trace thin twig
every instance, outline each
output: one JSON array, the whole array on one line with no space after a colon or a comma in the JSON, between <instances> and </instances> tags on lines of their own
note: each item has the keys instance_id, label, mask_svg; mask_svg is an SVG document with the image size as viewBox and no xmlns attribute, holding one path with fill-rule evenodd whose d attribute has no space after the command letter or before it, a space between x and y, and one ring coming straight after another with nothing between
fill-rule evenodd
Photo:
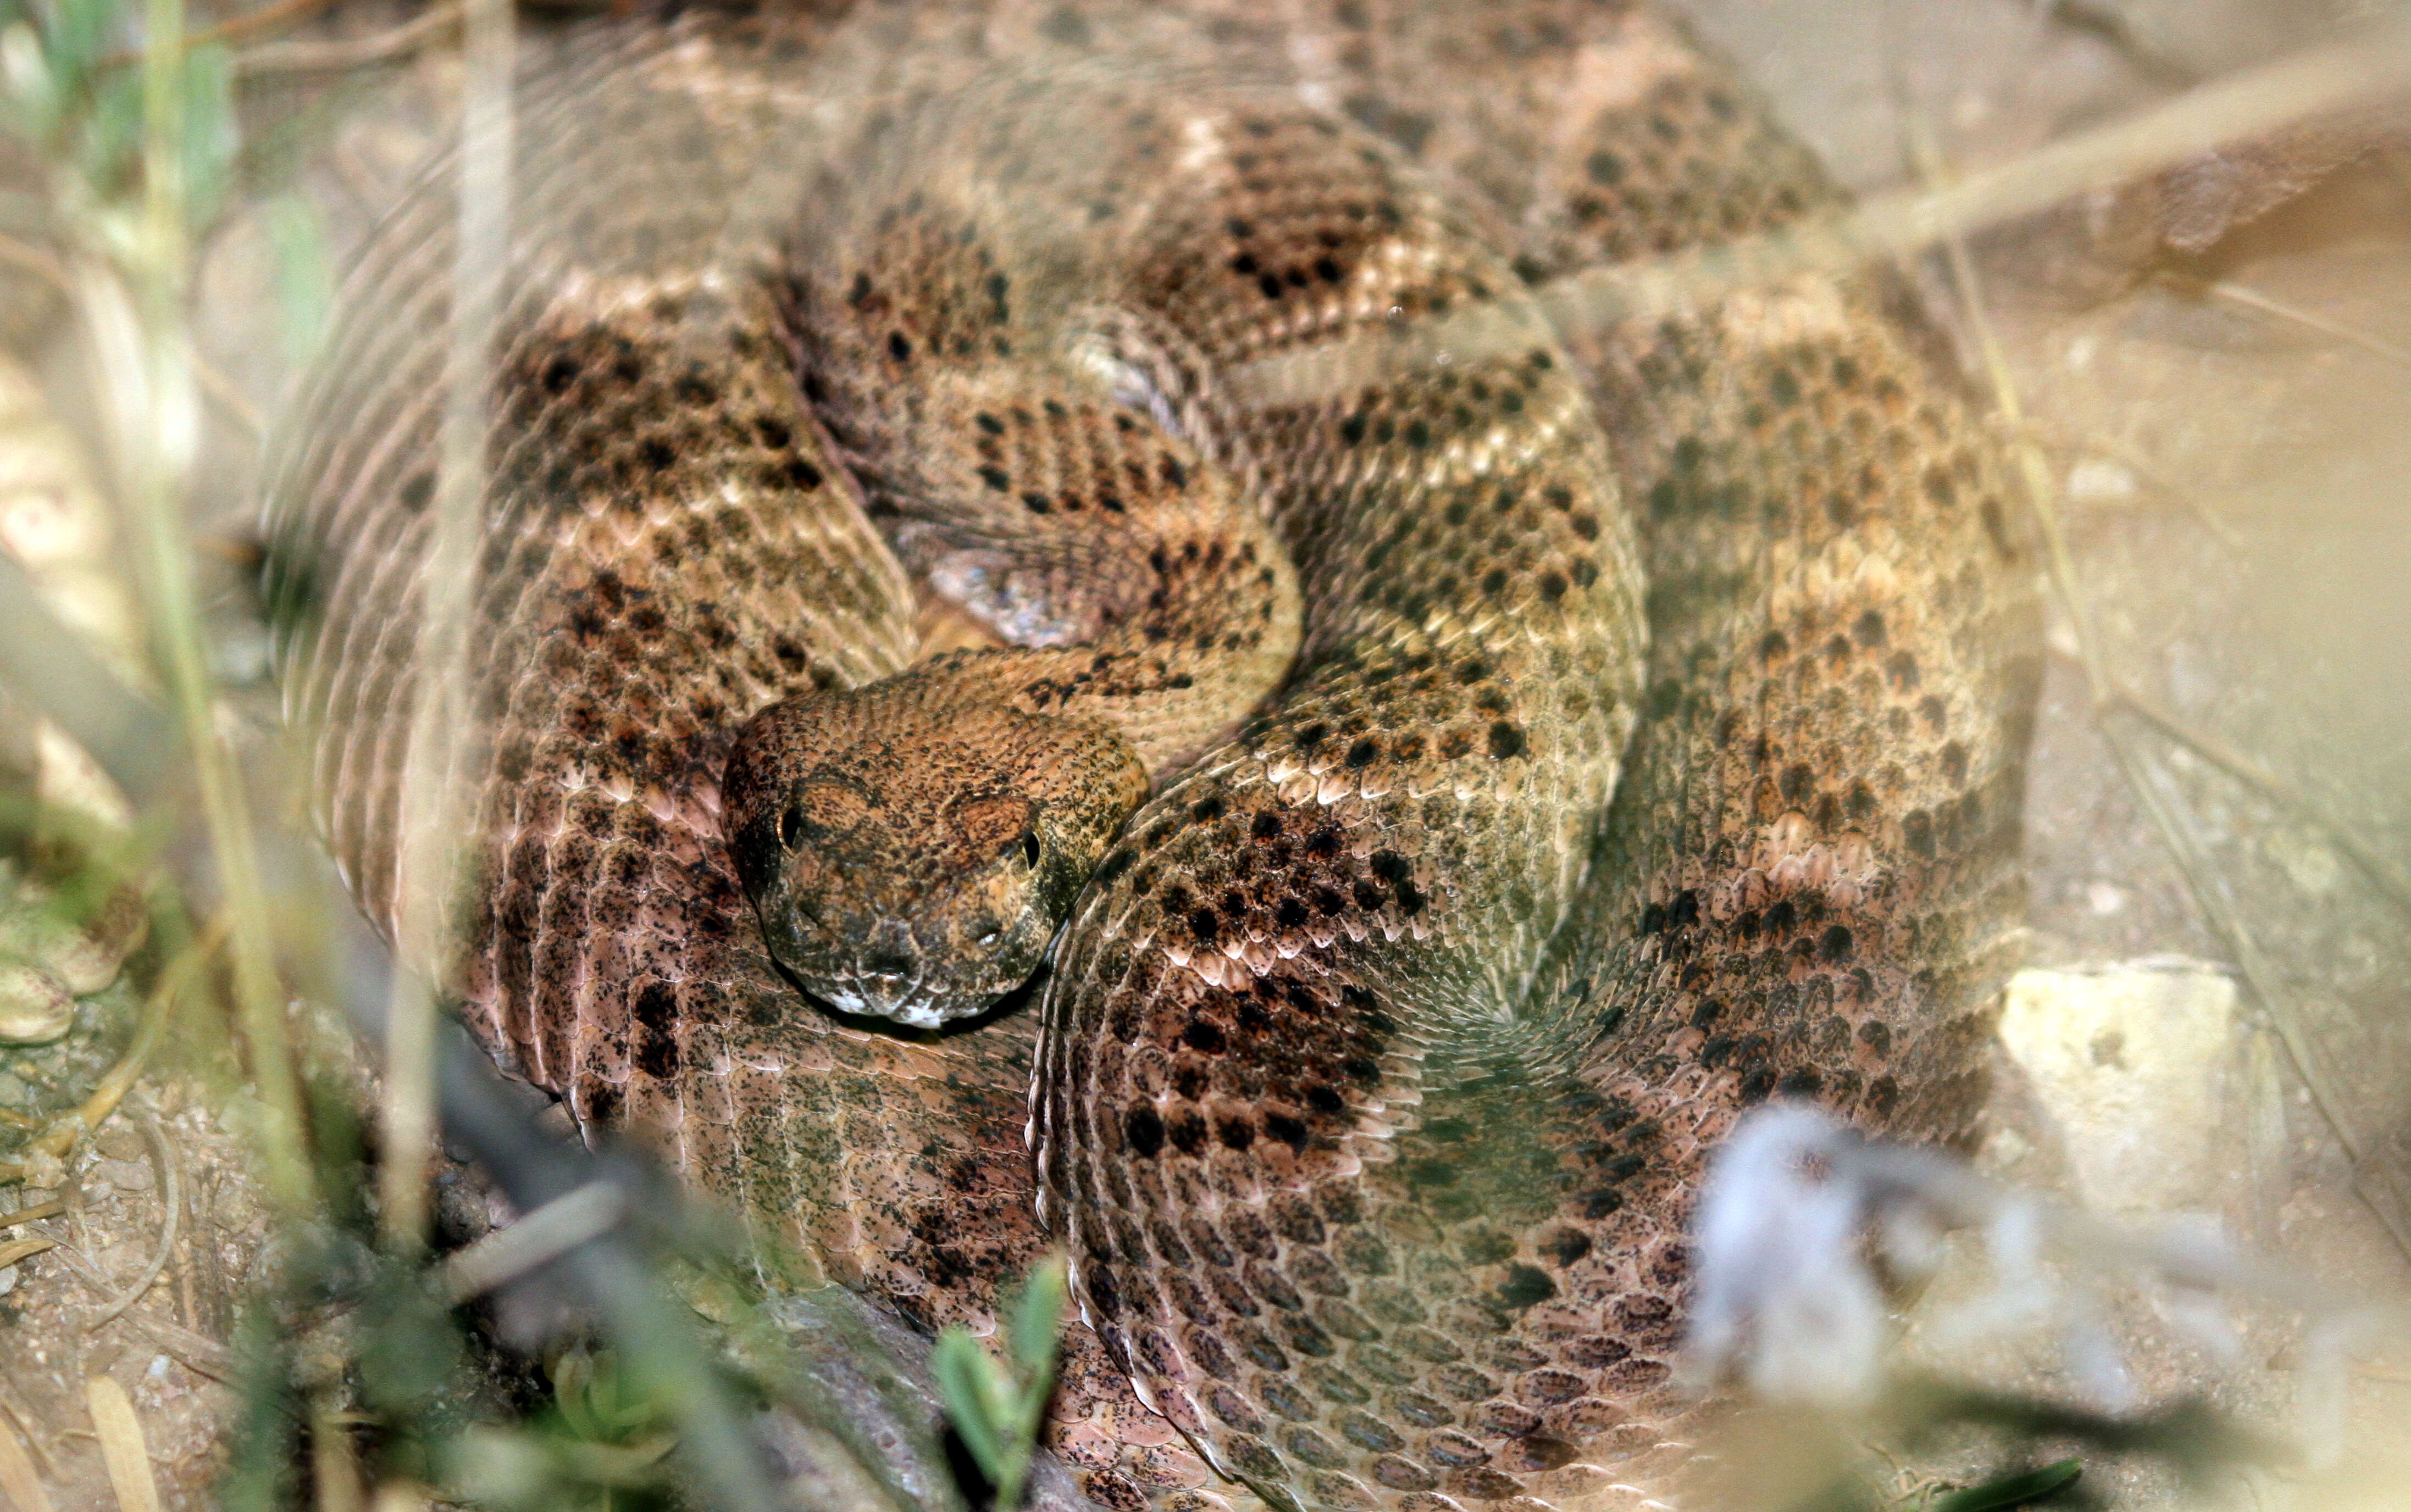
<instances>
[{"instance_id":1,"label":"thin twig","mask_svg":"<svg viewBox=\"0 0 2411 1512\"><path fill-rule=\"evenodd\" d=\"M238 80L282 73L339 71L404 58L425 46L439 40L462 20L465 8L460 0L445 0L404 24L365 36L330 42L297 42L266 44L236 53L232 68Z\"/></svg>"},{"instance_id":2,"label":"thin twig","mask_svg":"<svg viewBox=\"0 0 2411 1512\"><path fill-rule=\"evenodd\" d=\"M2235 779L2254 789L2300 821L2318 831L2325 840L2346 857L2391 905L2411 914L2411 880L2388 859L2372 850L2307 793L2250 755L2180 718L2175 712L2130 684L2113 679L2105 710L2125 712ZM2057 646L2047 647L2048 653L2083 670L2081 655Z\"/></svg>"},{"instance_id":3,"label":"thin twig","mask_svg":"<svg viewBox=\"0 0 2411 1512\"><path fill-rule=\"evenodd\" d=\"M2245 548L2242 537L2192 489L2173 482L2138 449L2112 437L2096 432L2074 437L2047 429L2047 423L2038 417L2029 417L2024 433L2063 452L2089 454L2125 468L2148 491L2185 507L2213 538L2229 553L2240 553Z\"/></svg>"},{"instance_id":4,"label":"thin twig","mask_svg":"<svg viewBox=\"0 0 2411 1512\"><path fill-rule=\"evenodd\" d=\"M165 1213L158 1246L138 1279L107 1302L83 1326L86 1332L95 1331L121 1316L152 1287L168 1263L177 1238L182 1200L180 1164L154 1112L139 1106L133 1112L151 1148L158 1193Z\"/></svg>"},{"instance_id":5,"label":"thin twig","mask_svg":"<svg viewBox=\"0 0 2411 1512\"><path fill-rule=\"evenodd\" d=\"M2398 866L2365 845L2347 827L2334 821L2309 795L2252 757L2179 719L2173 712L2133 687L2120 684L2114 692L2115 705L2232 778L2260 791L2270 800L2316 829L2357 867L2380 894L2399 909L2411 914L2411 881Z\"/></svg>"},{"instance_id":6,"label":"thin twig","mask_svg":"<svg viewBox=\"0 0 2411 1512\"><path fill-rule=\"evenodd\" d=\"M2206 285L2209 294L2272 316L2304 327L2402 366L2411 367L2411 350L2294 305L2272 298L2249 286L2229 281L2218 281Z\"/></svg>"},{"instance_id":7,"label":"thin twig","mask_svg":"<svg viewBox=\"0 0 2411 1512\"><path fill-rule=\"evenodd\" d=\"M63 1202L54 1200L35 1204L13 1211L0 1214L0 1228L29 1222L38 1221L60 1215L65 1210Z\"/></svg>"},{"instance_id":8,"label":"thin twig","mask_svg":"<svg viewBox=\"0 0 2411 1512\"><path fill-rule=\"evenodd\" d=\"M276 0L261 9L187 33L183 45L187 51L201 47L227 44L300 21L326 8L333 0ZM140 62L144 54L139 50L127 50L104 56L98 63L102 68L115 68Z\"/></svg>"},{"instance_id":9,"label":"thin twig","mask_svg":"<svg viewBox=\"0 0 2411 1512\"><path fill-rule=\"evenodd\" d=\"M0 1243L0 1270L14 1265L19 1261L46 1252L56 1246L57 1241L47 1236L30 1236L25 1238Z\"/></svg>"}]
</instances>

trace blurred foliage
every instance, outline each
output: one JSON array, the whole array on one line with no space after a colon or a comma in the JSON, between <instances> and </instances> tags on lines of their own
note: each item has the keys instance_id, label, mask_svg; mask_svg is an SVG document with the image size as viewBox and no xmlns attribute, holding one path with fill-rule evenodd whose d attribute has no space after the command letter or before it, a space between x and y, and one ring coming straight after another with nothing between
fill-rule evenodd
<instances>
[{"instance_id":1,"label":"blurred foliage","mask_svg":"<svg viewBox=\"0 0 2411 1512\"><path fill-rule=\"evenodd\" d=\"M2082 1461L2068 1458L2030 1472L2005 1476L1984 1484L1947 1493L1928 1503L1931 1512L1999 1512L2041 1502L2070 1486L2081 1476Z\"/></svg>"},{"instance_id":2,"label":"blurred foliage","mask_svg":"<svg viewBox=\"0 0 2411 1512\"><path fill-rule=\"evenodd\" d=\"M115 0L0 0L0 117L45 166L58 229L91 235L102 249L124 260L136 252L134 207L140 197L145 128L143 77L133 62L139 40L137 9ZM180 147L188 226L206 226L229 202L240 137L233 99L231 56L222 45L188 47L177 69L173 135Z\"/></svg>"},{"instance_id":3,"label":"blurred foliage","mask_svg":"<svg viewBox=\"0 0 2411 1512\"><path fill-rule=\"evenodd\" d=\"M439 1468L444 1485L472 1504L504 1512L591 1508L597 1512L642 1512L677 1505L676 1483L666 1460L676 1441L674 1423L659 1398L626 1369L617 1352L578 1344L556 1353L547 1365L552 1401L515 1428L481 1423L446 1444Z\"/></svg>"},{"instance_id":4,"label":"blurred foliage","mask_svg":"<svg viewBox=\"0 0 2411 1512\"><path fill-rule=\"evenodd\" d=\"M938 1392L955 1429L992 1487L996 1507L1008 1510L1020 1505L1045 1408L1054 1386L1062 1316L1069 1289L1066 1258L1057 1253L1035 1264L1012 1305L1007 1342L1010 1364L1001 1362L965 1330L952 1327L941 1334L930 1364Z\"/></svg>"},{"instance_id":5,"label":"blurred foliage","mask_svg":"<svg viewBox=\"0 0 2411 1512\"><path fill-rule=\"evenodd\" d=\"M297 373L307 370L330 325L334 294L331 257L327 246L323 222L314 206L301 195L288 192L276 195L265 207L266 225L274 263L280 334L285 371Z\"/></svg>"}]
</instances>

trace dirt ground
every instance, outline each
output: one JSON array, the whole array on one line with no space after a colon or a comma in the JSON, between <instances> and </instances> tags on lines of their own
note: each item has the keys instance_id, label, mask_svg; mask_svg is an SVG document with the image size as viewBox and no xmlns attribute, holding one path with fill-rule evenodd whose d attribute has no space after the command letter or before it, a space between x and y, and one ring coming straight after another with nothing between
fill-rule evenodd
<instances>
[{"instance_id":1,"label":"dirt ground","mask_svg":"<svg viewBox=\"0 0 2411 1512\"><path fill-rule=\"evenodd\" d=\"M2411 135L2357 135L2342 163L2294 162L2291 198L2222 228L2217 171L2161 197L2097 201L1988 233L1974 247L1982 308L2064 500L2084 613L2129 709L2097 709L2068 606L2057 607L2027 818L2034 968L2015 991L1985 1169L2138 1223L2191 1213L2360 1297L2411 1298L2411 1200L2410 896L2399 890L2411 840ZM61 1509L112 1506L83 1382L104 1371L131 1395L166 1506L205 1505L241 1297L275 1250L243 1166L243 1111L205 1059L179 1069L173 1057L71 1160L63 1188L0 1190L0 1204L61 1201L60 1214L0 1230L57 1239L60 1248L0 1272L0 1406ZM2359 9L2344 0L1690 0L1677 7L1743 63L1846 182L1871 193L1907 182L1906 141L1921 129L1954 167L1976 168L2313 41ZM339 258L441 131L458 83L451 41L439 32L400 61L343 76L314 69L264 73L245 96L249 129L296 131L295 189L318 209ZM244 535L254 443L240 413L270 411L288 376L273 287L270 206L239 214L211 247L200 279L203 354L239 399L215 405L203 476L205 532L230 543ZM2411 1348L2375 1349L2351 1374L2344 1477L2230 1470L2187 1489L2146 1456L2096 1460L2085 1482L2097 1505L2411 1505L2411 1471L2358 1461L2411 1446ZM2248 1313L2229 1356L2203 1346L2165 1296L2126 1289L2108 1303L2141 1402L2199 1395L2277 1432L2295 1424L2305 1348L2295 1320L2272 1308ZM122 986L81 1006L79 1030L58 1048L0 1054L0 1116L51 1111L77 1097L121 1045L134 1004ZM1911 1335L1916 1358L1993 1385L2082 1395L2086 1381L2047 1340L1944 1347L1932 1322L1983 1287L1965 1268L1945 1271ZM31 464L73 440L24 418L28 382L72 378L73 354L19 309L19 400L0 407L0 518ZM261 752L273 753L262 639L228 569L218 585L219 667ZM116 1320L90 1327L100 1298L142 1275L167 1233L164 1165L172 1167L178 1215L158 1280ZM373 35L407 13L361 3L292 33L311 39ZM1986 1469L1973 1445L1945 1443L1903 1489ZM300 898L332 883L300 851L278 859L277 886ZM1976 336L1936 258L1919 269L1972 354ZM2316 1044L2334 1081L2324 1111L2287 1044ZM2193 855L2189 876L2142 794L2155 795ZM2121 771L2104 727L2141 754L2139 773Z\"/></svg>"}]
</instances>

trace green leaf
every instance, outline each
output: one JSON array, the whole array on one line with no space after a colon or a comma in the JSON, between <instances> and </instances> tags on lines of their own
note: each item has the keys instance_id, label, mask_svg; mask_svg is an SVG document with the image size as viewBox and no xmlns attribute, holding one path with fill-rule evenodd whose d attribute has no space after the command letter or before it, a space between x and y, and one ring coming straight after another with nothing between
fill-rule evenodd
<instances>
[{"instance_id":1,"label":"green leaf","mask_svg":"<svg viewBox=\"0 0 2411 1512\"><path fill-rule=\"evenodd\" d=\"M91 96L81 125L81 141L78 153L80 166L87 181L105 198L130 193L136 184L143 136L145 105L140 74L135 69L122 69L104 79Z\"/></svg>"},{"instance_id":2,"label":"green leaf","mask_svg":"<svg viewBox=\"0 0 2411 1512\"><path fill-rule=\"evenodd\" d=\"M229 170L241 144L238 121L233 101L231 51L222 45L203 45L188 51L183 68L183 143L189 224L200 227L213 219L230 183Z\"/></svg>"},{"instance_id":3,"label":"green leaf","mask_svg":"<svg viewBox=\"0 0 2411 1512\"><path fill-rule=\"evenodd\" d=\"M1987 1484L1949 1493L1931 1503L1931 1512L1992 1512L2020 1506L2053 1493L2074 1482L2082 1473L2082 1461L2070 1458L2032 1471L1997 1479Z\"/></svg>"},{"instance_id":4,"label":"green leaf","mask_svg":"<svg viewBox=\"0 0 2411 1512\"><path fill-rule=\"evenodd\" d=\"M328 252L323 223L314 205L300 194L289 192L276 196L265 208L266 228L275 266L275 287L281 337L290 370L299 371L314 358L329 326L333 297L332 260Z\"/></svg>"},{"instance_id":5,"label":"green leaf","mask_svg":"<svg viewBox=\"0 0 2411 1512\"><path fill-rule=\"evenodd\" d=\"M113 44L124 36L124 12L117 0L58 0L50 9L50 24L45 30L46 49L52 71L65 94L86 88L90 76L100 60L119 49Z\"/></svg>"},{"instance_id":6,"label":"green leaf","mask_svg":"<svg viewBox=\"0 0 2411 1512\"><path fill-rule=\"evenodd\" d=\"M1010 1391L996 1364L975 1340L957 1327L943 1330L931 1356L932 1374L941 1401L962 1441L991 1482L1001 1482L1007 1468L1008 1429L999 1409Z\"/></svg>"},{"instance_id":7,"label":"green leaf","mask_svg":"<svg viewBox=\"0 0 2411 1512\"><path fill-rule=\"evenodd\" d=\"M1068 1271L1066 1258L1059 1252L1046 1256L1034 1266L1021 1292L1014 1316L1010 1337L1011 1352L1027 1383L1044 1382L1051 1386L1064 1307L1068 1294Z\"/></svg>"}]
</instances>

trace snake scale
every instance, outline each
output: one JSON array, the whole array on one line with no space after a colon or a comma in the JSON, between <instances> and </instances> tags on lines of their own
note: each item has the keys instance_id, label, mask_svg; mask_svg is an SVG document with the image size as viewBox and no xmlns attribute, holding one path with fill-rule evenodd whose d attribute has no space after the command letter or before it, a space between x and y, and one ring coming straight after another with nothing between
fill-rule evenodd
<instances>
[{"instance_id":1,"label":"snake scale","mask_svg":"<svg viewBox=\"0 0 2411 1512\"><path fill-rule=\"evenodd\" d=\"M1674 1484L1696 1411L1671 1380L1686 1288L1685 1223L1708 1149L1752 1102L1813 1098L1871 1131L1939 1143L1968 1136L2019 892L2021 771L2038 664L2032 552L1985 414L1895 276L1805 277L1664 321L1553 331L1527 290L1578 269L1661 254L1832 210L1841 197L1724 64L1652 9L1605 1L910 5L650 17L588 28L522 89L508 290L495 348L467 728L446 749L474 814L458 958L433 963L496 1057L598 1129L630 1128L755 1226L776 1285L843 1282L921 1325L993 1329L997 1291L1053 1237L1070 1247L1078 1302L1049 1443L1104 1507L1618 1505ZM390 927L453 254L448 180L432 179L371 239L332 342L270 456L270 575L290 717L312 739L322 824L362 908ZM868 715L897 823L939 824L955 872L1055 895L1070 918L1034 987L935 1032L836 1010L912 1011L955 953L1052 921L939 927L890 898L807 940L775 906L825 836L840 872L882 865L853 786L784 808L826 721L795 716L729 761L760 709L832 709L971 664L1013 669L986 705L913 741ZM1512 338L1458 361L1372 368L1322 394L1268 398L1250 372L1473 307ZM1013 647L916 664L915 590L953 603ZM861 997L813 1001L772 960L765 929L796 967L859 947ZM1055 783L1134 811L1124 824L1044 832Z\"/></svg>"}]
</instances>

